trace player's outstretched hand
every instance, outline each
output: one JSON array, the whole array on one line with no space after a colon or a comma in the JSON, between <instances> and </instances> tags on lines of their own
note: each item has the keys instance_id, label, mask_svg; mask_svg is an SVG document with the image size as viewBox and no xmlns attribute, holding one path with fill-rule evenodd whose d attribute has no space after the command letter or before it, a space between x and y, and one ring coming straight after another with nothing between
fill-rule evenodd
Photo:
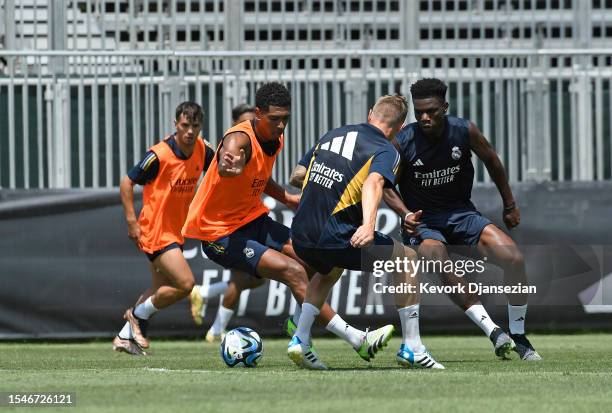
<instances>
[{"instance_id":1,"label":"player's outstretched hand","mask_svg":"<svg viewBox=\"0 0 612 413\"><path fill-rule=\"evenodd\" d=\"M301 198L301 194L292 194L286 193L285 198L285 205L290 209L294 211L296 211L298 207Z\"/></svg>"},{"instance_id":2,"label":"player's outstretched hand","mask_svg":"<svg viewBox=\"0 0 612 413\"><path fill-rule=\"evenodd\" d=\"M361 248L366 246L370 244L374 239L374 229L370 227L365 225L361 225L355 232L352 237L350 242L353 247L357 248Z\"/></svg>"},{"instance_id":3,"label":"player's outstretched hand","mask_svg":"<svg viewBox=\"0 0 612 413\"><path fill-rule=\"evenodd\" d=\"M404 218L402 226L406 233L412 236L418 235L416 229L418 225L422 222L420 221L423 211L419 210L413 213L408 213Z\"/></svg>"},{"instance_id":4,"label":"player's outstretched hand","mask_svg":"<svg viewBox=\"0 0 612 413\"><path fill-rule=\"evenodd\" d=\"M141 230L139 225L137 221L133 222L128 222L128 237L134 242L136 246L140 248L140 242Z\"/></svg>"},{"instance_id":5,"label":"player's outstretched hand","mask_svg":"<svg viewBox=\"0 0 612 413\"><path fill-rule=\"evenodd\" d=\"M240 174L244 169L246 162L246 155L244 149L240 149L239 155L234 155L228 151L225 152L221 160L222 166L226 172L230 174L235 176Z\"/></svg>"},{"instance_id":6,"label":"player's outstretched hand","mask_svg":"<svg viewBox=\"0 0 612 413\"><path fill-rule=\"evenodd\" d=\"M508 211L504 211L503 216L503 220L507 228L510 229L514 228L520 224L520 211L518 206L515 206L512 210Z\"/></svg>"}]
</instances>

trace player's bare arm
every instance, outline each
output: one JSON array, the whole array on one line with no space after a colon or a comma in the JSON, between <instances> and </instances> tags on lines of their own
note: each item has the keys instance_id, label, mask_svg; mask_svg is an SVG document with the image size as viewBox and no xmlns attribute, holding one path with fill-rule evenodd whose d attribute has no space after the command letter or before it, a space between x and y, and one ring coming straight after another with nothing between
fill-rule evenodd
<instances>
[{"instance_id":1,"label":"player's bare arm","mask_svg":"<svg viewBox=\"0 0 612 413\"><path fill-rule=\"evenodd\" d=\"M120 195L128 228L128 237L139 247L139 240L141 235L141 231L134 208L134 189L135 183L127 175L122 178L120 185Z\"/></svg>"},{"instance_id":2,"label":"player's bare arm","mask_svg":"<svg viewBox=\"0 0 612 413\"><path fill-rule=\"evenodd\" d=\"M236 132L228 135L224 138L222 146L219 148L218 161L218 172L221 177L231 177L240 175L244 169L247 161L250 157L251 153L250 138L245 134L240 132Z\"/></svg>"},{"instance_id":3,"label":"player's bare arm","mask_svg":"<svg viewBox=\"0 0 612 413\"><path fill-rule=\"evenodd\" d=\"M382 198L384 183L384 177L376 171L368 175L363 185L362 194L362 202L363 222L361 226L357 228L351 239L351 245L356 248L361 248L367 246L373 241L378 207Z\"/></svg>"},{"instance_id":4,"label":"player's bare arm","mask_svg":"<svg viewBox=\"0 0 612 413\"><path fill-rule=\"evenodd\" d=\"M410 235L416 235L416 227L421 223L420 218L423 211L421 210L414 212L409 210L405 205L400 195L395 188L384 188L383 193L383 198L386 204L397 214L402 218L402 228Z\"/></svg>"},{"instance_id":5,"label":"player's bare arm","mask_svg":"<svg viewBox=\"0 0 612 413\"><path fill-rule=\"evenodd\" d=\"M516 227L520 222L520 211L516 203L508 182L507 174L504 167L495 150L474 123L470 123L469 136L471 148L478 157L484 163L491 178L496 185L502 198L503 204L503 220L508 229Z\"/></svg>"},{"instance_id":6,"label":"player's bare arm","mask_svg":"<svg viewBox=\"0 0 612 413\"><path fill-rule=\"evenodd\" d=\"M306 176L307 168L302 165L297 165L292 172L289 183L293 186L300 189L302 188L305 177Z\"/></svg>"},{"instance_id":7,"label":"player's bare arm","mask_svg":"<svg viewBox=\"0 0 612 413\"><path fill-rule=\"evenodd\" d=\"M270 178L268 181L264 190L265 194L286 205L290 209L295 211L300 201L301 195L297 194L291 194L285 190L282 186L275 182L273 178Z\"/></svg>"}]
</instances>

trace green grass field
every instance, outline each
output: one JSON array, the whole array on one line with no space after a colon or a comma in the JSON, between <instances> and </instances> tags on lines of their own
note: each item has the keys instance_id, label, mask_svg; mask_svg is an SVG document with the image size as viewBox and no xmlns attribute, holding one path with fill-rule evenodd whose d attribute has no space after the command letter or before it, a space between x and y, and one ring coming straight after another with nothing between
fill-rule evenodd
<instances>
[{"instance_id":1,"label":"green grass field","mask_svg":"<svg viewBox=\"0 0 612 413\"><path fill-rule=\"evenodd\" d=\"M110 342L44 344L36 343L0 343L0 391L36 392L47 391L76 392L76 407L69 411L104 412L125 411L168 412L342 412L411 412L446 411L583 412L610 411L612 400L612 334L585 334L581 335L531 335L531 340L545 360L541 362L498 361L485 337L428 337L425 342L434 356L447 367L445 371L406 370L395 365L394 354L400 342L397 338L369 365L361 360L349 346L337 339L317 339L316 345L321 357L333 369L325 372L299 371L285 355L287 339L264 339L264 356L259 367L254 369L228 369L218 355L218 346L191 341L152 341L152 355L138 358L112 352ZM45 408L45 411L66 411L66 408ZM21 412L34 409L12 408Z\"/></svg>"}]
</instances>

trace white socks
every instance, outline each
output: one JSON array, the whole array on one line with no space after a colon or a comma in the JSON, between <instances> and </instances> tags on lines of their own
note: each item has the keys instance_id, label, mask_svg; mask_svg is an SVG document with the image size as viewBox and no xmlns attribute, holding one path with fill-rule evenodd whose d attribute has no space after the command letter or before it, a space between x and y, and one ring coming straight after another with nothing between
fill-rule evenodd
<instances>
[{"instance_id":1,"label":"white socks","mask_svg":"<svg viewBox=\"0 0 612 413\"><path fill-rule=\"evenodd\" d=\"M465 313L475 324L481 328L487 337L490 337L491 332L498 327L491 319L485 308L484 308L482 304L474 304L465 311Z\"/></svg>"},{"instance_id":2,"label":"white socks","mask_svg":"<svg viewBox=\"0 0 612 413\"><path fill-rule=\"evenodd\" d=\"M132 332L129 323L127 321L121 330L118 335L121 339L132 339L133 337Z\"/></svg>"},{"instance_id":3,"label":"white socks","mask_svg":"<svg viewBox=\"0 0 612 413\"><path fill-rule=\"evenodd\" d=\"M330 321L327 325L326 329L334 334L339 337L343 339L353 346L353 348L358 349L361 345L366 333L362 331L358 330L346 323L337 313Z\"/></svg>"},{"instance_id":4,"label":"white socks","mask_svg":"<svg viewBox=\"0 0 612 413\"><path fill-rule=\"evenodd\" d=\"M298 318L297 329L295 334L303 344L310 344L311 340L311 329L315 319L321 311L311 304L304 302L301 307L301 315L297 305L293 318L294 322ZM327 324L326 329L351 344L354 348L358 349L362 342L366 332L355 329L347 323L337 314Z\"/></svg>"},{"instance_id":5,"label":"white socks","mask_svg":"<svg viewBox=\"0 0 612 413\"><path fill-rule=\"evenodd\" d=\"M320 313L320 310L313 305L309 303L304 302L302 305L302 310L297 327L295 335L300 339L302 343L306 344L310 344L311 338L310 334L311 332L311 328L317 315Z\"/></svg>"},{"instance_id":6,"label":"white socks","mask_svg":"<svg viewBox=\"0 0 612 413\"><path fill-rule=\"evenodd\" d=\"M294 323L297 325L299 321L302 310L302 308L300 304L297 304L294 311L293 315L291 316Z\"/></svg>"},{"instance_id":7,"label":"white socks","mask_svg":"<svg viewBox=\"0 0 612 413\"><path fill-rule=\"evenodd\" d=\"M527 304L515 306L515 305L508 304L508 310L509 328L511 334L525 334L525 321L527 309Z\"/></svg>"},{"instance_id":8,"label":"white socks","mask_svg":"<svg viewBox=\"0 0 612 413\"><path fill-rule=\"evenodd\" d=\"M420 305L416 304L411 306L405 307L398 310L400 318L402 330L402 343L408 346L412 351L417 352L423 351L424 347L420 339L419 326L419 311Z\"/></svg>"},{"instance_id":9,"label":"white socks","mask_svg":"<svg viewBox=\"0 0 612 413\"><path fill-rule=\"evenodd\" d=\"M221 334L226 328L230 320L234 313L234 311L230 309L226 308L222 305L220 305L218 310L216 316L215 320L210 330L216 335Z\"/></svg>"},{"instance_id":10,"label":"white socks","mask_svg":"<svg viewBox=\"0 0 612 413\"><path fill-rule=\"evenodd\" d=\"M153 305L152 300L152 296L150 296L142 303L137 306L134 310L134 315L138 318L146 320L150 319L151 314L152 315L159 310Z\"/></svg>"},{"instance_id":11,"label":"white socks","mask_svg":"<svg viewBox=\"0 0 612 413\"><path fill-rule=\"evenodd\" d=\"M222 281L210 285L206 288L203 284L199 286L199 292L203 299L207 299L212 298L224 293L228 286L228 281Z\"/></svg>"},{"instance_id":12,"label":"white socks","mask_svg":"<svg viewBox=\"0 0 612 413\"><path fill-rule=\"evenodd\" d=\"M152 300L152 296L150 296L142 303L136 306L134 310L134 315L139 318L145 320L149 319L151 315L159 310L153 305ZM125 324L119 333L118 336L123 339L132 339L133 335L128 321Z\"/></svg>"}]
</instances>

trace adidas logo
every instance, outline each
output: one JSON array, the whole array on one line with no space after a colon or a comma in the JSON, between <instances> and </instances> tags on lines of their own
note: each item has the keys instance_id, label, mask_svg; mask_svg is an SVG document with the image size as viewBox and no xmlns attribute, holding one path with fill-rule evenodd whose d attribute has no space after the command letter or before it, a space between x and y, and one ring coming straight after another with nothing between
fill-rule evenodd
<instances>
[{"instance_id":1,"label":"adidas logo","mask_svg":"<svg viewBox=\"0 0 612 413\"><path fill-rule=\"evenodd\" d=\"M408 317L409 318L418 318L418 313L415 311L411 313Z\"/></svg>"},{"instance_id":2,"label":"adidas logo","mask_svg":"<svg viewBox=\"0 0 612 413\"><path fill-rule=\"evenodd\" d=\"M515 320L516 321L525 321L525 318L521 316L521 317Z\"/></svg>"},{"instance_id":3,"label":"adidas logo","mask_svg":"<svg viewBox=\"0 0 612 413\"><path fill-rule=\"evenodd\" d=\"M315 355L310 351L309 351L305 354L305 358L311 362L315 362L317 359Z\"/></svg>"},{"instance_id":4,"label":"adidas logo","mask_svg":"<svg viewBox=\"0 0 612 413\"><path fill-rule=\"evenodd\" d=\"M487 320L487 316L483 315L483 317L482 315L480 321L483 322L486 318Z\"/></svg>"},{"instance_id":5,"label":"adidas logo","mask_svg":"<svg viewBox=\"0 0 612 413\"><path fill-rule=\"evenodd\" d=\"M333 152L340 155L348 160L352 160L353 154L355 148L358 132L354 131L346 133L346 136L339 136L332 139L320 145L320 149Z\"/></svg>"},{"instance_id":6,"label":"adidas logo","mask_svg":"<svg viewBox=\"0 0 612 413\"><path fill-rule=\"evenodd\" d=\"M413 163L413 166L422 166L425 164L421 161L420 157L418 160Z\"/></svg>"}]
</instances>

